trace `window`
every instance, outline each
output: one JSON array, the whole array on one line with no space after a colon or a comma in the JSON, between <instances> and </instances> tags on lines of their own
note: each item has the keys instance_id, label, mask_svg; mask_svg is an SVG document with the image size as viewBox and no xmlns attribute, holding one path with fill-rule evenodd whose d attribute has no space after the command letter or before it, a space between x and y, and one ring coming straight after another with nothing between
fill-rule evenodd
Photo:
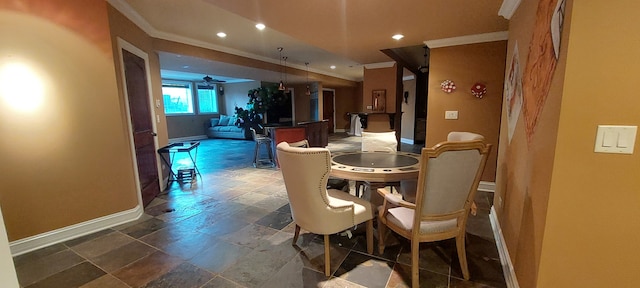
<instances>
[{"instance_id":1,"label":"window","mask_svg":"<svg viewBox=\"0 0 640 288\"><path fill-rule=\"evenodd\" d=\"M164 105L166 115L175 115L194 114L192 91L192 87L190 82L170 81L163 80L162 88Z\"/></svg>"},{"instance_id":2,"label":"window","mask_svg":"<svg viewBox=\"0 0 640 288\"><path fill-rule=\"evenodd\" d=\"M198 113L202 114L209 113L218 113L218 108L217 89L218 85L212 86L197 85L198 109Z\"/></svg>"}]
</instances>

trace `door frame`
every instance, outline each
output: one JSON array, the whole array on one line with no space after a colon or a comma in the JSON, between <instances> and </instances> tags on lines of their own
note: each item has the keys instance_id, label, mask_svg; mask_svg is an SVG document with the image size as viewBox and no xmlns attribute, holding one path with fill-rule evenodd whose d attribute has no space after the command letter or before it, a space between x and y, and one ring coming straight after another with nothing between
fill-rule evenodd
<instances>
[{"instance_id":1,"label":"door frame","mask_svg":"<svg viewBox=\"0 0 640 288\"><path fill-rule=\"evenodd\" d=\"M331 88L323 88L322 91L330 91L332 94L333 116L332 114L333 120L333 128L334 134L336 131L336 109L335 100L336 94L335 89ZM321 115L323 115L324 111L324 106L323 104L322 110L320 114Z\"/></svg>"},{"instance_id":2,"label":"door frame","mask_svg":"<svg viewBox=\"0 0 640 288\"><path fill-rule=\"evenodd\" d=\"M157 125L158 117L154 108L154 105L149 62L149 58L147 53L121 38L117 37L118 54L120 65L120 71L122 79L122 87L124 99L126 117L130 147L133 163L135 182L137 190L138 202L141 208L143 206L142 193L141 195L142 189L140 182L138 171L138 164L133 136L133 126L131 120L128 92L126 88L126 78L124 61L122 51L123 49L143 59L145 63L145 68L149 101L151 115L152 128L153 132L157 134ZM158 175L159 186L162 192L166 187L162 186L164 185L161 162L156 152L156 167ZM157 151L159 147L158 137L153 137L155 150Z\"/></svg>"}]
</instances>

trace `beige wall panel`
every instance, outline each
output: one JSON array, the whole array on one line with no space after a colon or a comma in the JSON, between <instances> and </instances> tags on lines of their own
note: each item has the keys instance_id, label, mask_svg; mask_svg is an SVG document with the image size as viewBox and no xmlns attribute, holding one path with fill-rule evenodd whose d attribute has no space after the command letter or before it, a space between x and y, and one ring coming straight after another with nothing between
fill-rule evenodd
<instances>
[{"instance_id":1,"label":"beige wall panel","mask_svg":"<svg viewBox=\"0 0 640 288\"><path fill-rule=\"evenodd\" d=\"M0 175L0 181L3 185L0 196L8 237L12 241L43 233L134 208L138 203L129 139L116 82L114 59L112 53L106 2L57 1L43 5L42 1L21 1L19 5L13 2L3 4L0 9L0 38L9 40L0 42L0 51L12 51L13 57L3 57L0 66L6 67L12 60L30 67L38 76L29 78L30 92L34 91L35 85L40 79L43 85L42 104L30 112L21 111L8 106L6 101L1 101L0 145L5 168ZM60 13L70 16L65 18L54 17ZM47 49L42 49L42 43L47 43ZM72 18L73 22L63 22Z\"/></svg>"},{"instance_id":2,"label":"beige wall panel","mask_svg":"<svg viewBox=\"0 0 640 288\"><path fill-rule=\"evenodd\" d=\"M495 181L497 150L499 135L506 51L506 41L484 43L431 49L429 81L428 85L427 128L426 147L430 147L440 142L445 141L448 133L452 131L467 131L484 135L487 142L493 145L482 179L484 181ZM485 84L487 88L487 94L481 99L472 95L470 89L477 82ZM452 80L456 85L457 89L451 93L442 92L440 84L445 80ZM445 111L458 111L458 120L445 119Z\"/></svg>"},{"instance_id":3,"label":"beige wall panel","mask_svg":"<svg viewBox=\"0 0 640 288\"><path fill-rule=\"evenodd\" d=\"M363 112L373 113L373 111L367 107L372 105L372 94L373 90L386 90L386 110L382 112L392 113L396 112L396 71L395 63L394 66L388 68L364 69L363 93L362 104Z\"/></svg>"},{"instance_id":4,"label":"beige wall panel","mask_svg":"<svg viewBox=\"0 0 640 288\"><path fill-rule=\"evenodd\" d=\"M640 259L637 252L640 235L640 157L638 146L631 155L593 153L597 124L639 125L640 121L638 89L638 79L640 75L640 57L636 56L640 48L640 41L629 33L640 28L640 2L629 0L617 2L613 5L605 1L568 1L572 6L570 32L565 46L568 50L555 158L550 191L537 287L637 287L637 275ZM635 139L638 145L638 134Z\"/></svg>"},{"instance_id":5,"label":"beige wall panel","mask_svg":"<svg viewBox=\"0 0 640 288\"><path fill-rule=\"evenodd\" d=\"M346 114L350 112L355 112L359 111L358 107L361 102L361 98L356 87L345 87L343 88L335 88L335 109L336 119L335 121L336 129L344 129L344 131L348 132L350 128L350 117Z\"/></svg>"}]
</instances>

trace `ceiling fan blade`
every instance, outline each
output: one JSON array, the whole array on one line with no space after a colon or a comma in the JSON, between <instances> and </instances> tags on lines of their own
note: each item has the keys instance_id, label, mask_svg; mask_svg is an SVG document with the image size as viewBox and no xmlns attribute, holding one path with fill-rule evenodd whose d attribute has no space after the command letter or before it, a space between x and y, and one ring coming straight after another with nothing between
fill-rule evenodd
<instances>
[{"instance_id":1,"label":"ceiling fan blade","mask_svg":"<svg viewBox=\"0 0 640 288\"><path fill-rule=\"evenodd\" d=\"M206 75L203 79L205 84L209 84L224 83L226 82L226 80L222 80L213 78L208 75Z\"/></svg>"}]
</instances>

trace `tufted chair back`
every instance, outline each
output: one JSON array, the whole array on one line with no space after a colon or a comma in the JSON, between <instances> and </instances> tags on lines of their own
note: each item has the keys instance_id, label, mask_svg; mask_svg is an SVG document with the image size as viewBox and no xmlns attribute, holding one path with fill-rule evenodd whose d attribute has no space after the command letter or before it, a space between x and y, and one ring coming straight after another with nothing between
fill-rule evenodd
<instances>
[{"instance_id":1,"label":"tufted chair back","mask_svg":"<svg viewBox=\"0 0 640 288\"><path fill-rule=\"evenodd\" d=\"M354 203L328 196L326 187L331 167L330 154L329 150L325 148L306 148L292 147L286 142L281 142L277 147L277 153L290 204L292 216L295 223L305 230L318 234L330 234L339 232L362 222L358 222L354 216ZM371 213L369 219L373 218ZM341 191L342 194L347 194Z\"/></svg>"},{"instance_id":2,"label":"tufted chair back","mask_svg":"<svg viewBox=\"0 0 640 288\"><path fill-rule=\"evenodd\" d=\"M330 151L325 148L308 148L292 147L286 142L281 142L276 146L281 171L286 188L293 220L296 224L293 242L295 246L301 228L312 233L324 235L325 257L325 276L331 276L330 261L329 235L351 228L358 224L366 222L367 253L373 253L373 209L369 202L339 190L326 188L331 168Z\"/></svg>"}]
</instances>

